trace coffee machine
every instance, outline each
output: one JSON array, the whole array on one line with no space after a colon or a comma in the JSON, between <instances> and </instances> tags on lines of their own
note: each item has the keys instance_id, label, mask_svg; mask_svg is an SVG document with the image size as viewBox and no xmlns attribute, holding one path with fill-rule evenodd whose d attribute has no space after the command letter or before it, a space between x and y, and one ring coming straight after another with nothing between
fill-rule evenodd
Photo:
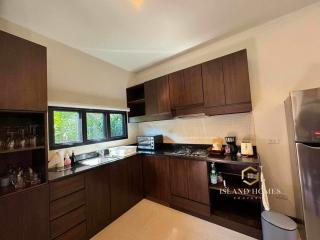
<instances>
[{"instance_id":1,"label":"coffee machine","mask_svg":"<svg viewBox=\"0 0 320 240\"><path fill-rule=\"evenodd\" d=\"M232 156L236 156L238 152L238 148L236 144L236 137L234 136L228 136L224 138L226 139L225 140L228 145L229 150L229 154Z\"/></svg>"}]
</instances>

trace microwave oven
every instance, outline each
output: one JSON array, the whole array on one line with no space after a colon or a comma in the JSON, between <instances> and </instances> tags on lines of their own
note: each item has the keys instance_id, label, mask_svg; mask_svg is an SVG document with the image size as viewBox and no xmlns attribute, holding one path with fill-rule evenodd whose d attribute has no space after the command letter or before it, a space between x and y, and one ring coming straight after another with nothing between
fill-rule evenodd
<instances>
[{"instance_id":1,"label":"microwave oven","mask_svg":"<svg viewBox=\"0 0 320 240\"><path fill-rule=\"evenodd\" d=\"M138 136L137 139L138 149L149 150L155 150L159 149L160 146L163 142L163 135L157 135L153 136Z\"/></svg>"}]
</instances>

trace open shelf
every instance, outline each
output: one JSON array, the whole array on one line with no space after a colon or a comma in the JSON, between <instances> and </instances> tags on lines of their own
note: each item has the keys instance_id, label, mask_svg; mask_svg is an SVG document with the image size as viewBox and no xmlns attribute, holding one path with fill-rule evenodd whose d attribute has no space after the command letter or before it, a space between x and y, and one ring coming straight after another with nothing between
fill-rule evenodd
<instances>
[{"instance_id":1,"label":"open shelf","mask_svg":"<svg viewBox=\"0 0 320 240\"><path fill-rule=\"evenodd\" d=\"M128 104L140 104L145 102L145 99L138 99L136 100L128 101Z\"/></svg>"},{"instance_id":2,"label":"open shelf","mask_svg":"<svg viewBox=\"0 0 320 240\"><path fill-rule=\"evenodd\" d=\"M34 147L28 147L19 149L7 150L0 150L0 154L12 153L17 152L30 151L40 149L45 149L45 146L38 146Z\"/></svg>"},{"instance_id":3,"label":"open shelf","mask_svg":"<svg viewBox=\"0 0 320 240\"><path fill-rule=\"evenodd\" d=\"M239 185L233 184L235 185L230 184L225 187L224 187L223 183L219 183L214 185L210 184L209 187L209 189L214 190L220 192L228 192L227 196L235 197L236 196L243 197L242 199L246 198L249 200L256 200L260 201L261 197L260 194L256 194L254 188L251 188L239 187Z\"/></svg>"},{"instance_id":4,"label":"open shelf","mask_svg":"<svg viewBox=\"0 0 320 240\"><path fill-rule=\"evenodd\" d=\"M257 229L261 229L261 205L259 201L252 202L244 200L239 199L235 200L234 199L222 196L218 196L218 192L211 192L212 205L211 206L211 215L221 217L231 221L249 226Z\"/></svg>"},{"instance_id":5,"label":"open shelf","mask_svg":"<svg viewBox=\"0 0 320 240\"><path fill-rule=\"evenodd\" d=\"M15 189L14 186L11 185L7 187L1 187L0 190L0 198L16 193L21 192L35 188L40 186L44 184L44 182L41 183L33 185L30 185L20 189Z\"/></svg>"},{"instance_id":6,"label":"open shelf","mask_svg":"<svg viewBox=\"0 0 320 240\"><path fill-rule=\"evenodd\" d=\"M127 97L127 104L128 108L130 108L129 116L129 120L133 117L144 116L145 114L145 101L144 88L144 84L140 84L126 89Z\"/></svg>"},{"instance_id":7,"label":"open shelf","mask_svg":"<svg viewBox=\"0 0 320 240\"><path fill-rule=\"evenodd\" d=\"M47 123L46 112L30 112L26 111L20 112L10 112L0 111L0 139L2 143L2 148L8 147L8 143L13 144L15 148L10 150L0 150L0 177L8 177L16 180L19 172L22 176L25 187L16 189L11 182L8 187L0 187L0 197L19 192L38 186L43 183L47 182L47 144L46 131ZM29 178L35 177L35 173L37 176L37 184L31 186ZM30 176L29 170L32 169L33 174ZM27 147L22 147L22 140L26 146Z\"/></svg>"},{"instance_id":8,"label":"open shelf","mask_svg":"<svg viewBox=\"0 0 320 240\"><path fill-rule=\"evenodd\" d=\"M259 167L255 163L251 165L240 165L230 164L223 162L215 163L216 170L222 176L226 183L226 188L223 183L213 184L208 185L210 196L210 200L211 214L210 218L212 222L243 233L256 238L261 238L261 197L259 189L260 187L260 182L255 183L251 186L245 183L242 178L242 171L249 167L256 168L259 172ZM208 172L210 173L211 169L210 164L208 164Z\"/></svg>"}]
</instances>

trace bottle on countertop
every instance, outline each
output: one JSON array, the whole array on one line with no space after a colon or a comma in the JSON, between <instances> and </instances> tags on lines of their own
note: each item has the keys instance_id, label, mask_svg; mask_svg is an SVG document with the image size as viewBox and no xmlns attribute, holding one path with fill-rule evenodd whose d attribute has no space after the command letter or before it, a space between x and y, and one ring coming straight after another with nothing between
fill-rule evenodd
<instances>
[{"instance_id":1,"label":"bottle on countertop","mask_svg":"<svg viewBox=\"0 0 320 240\"><path fill-rule=\"evenodd\" d=\"M65 166L70 166L71 164L71 160L68 153L67 155L66 153L64 160L64 166L67 167Z\"/></svg>"},{"instance_id":2,"label":"bottle on countertop","mask_svg":"<svg viewBox=\"0 0 320 240\"><path fill-rule=\"evenodd\" d=\"M215 163L211 163L211 167L210 180L211 184L217 184L218 180L218 177L215 165Z\"/></svg>"},{"instance_id":3,"label":"bottle on countertop","mask_svg":"<svg viewBox=\"0 0 320 240\"><path fill-rule=\"evenodd\" d=\"M73 166L75 162L75 155L73 150L72 153L72 154L70 158L71 160L71 165Z\"/></svg>"}]
</instances>

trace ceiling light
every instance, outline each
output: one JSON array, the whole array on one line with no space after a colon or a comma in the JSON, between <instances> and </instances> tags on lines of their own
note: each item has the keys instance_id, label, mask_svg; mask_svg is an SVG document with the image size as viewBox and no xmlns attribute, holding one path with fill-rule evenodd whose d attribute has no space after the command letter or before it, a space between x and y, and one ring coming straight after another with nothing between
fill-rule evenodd
<instances>
[{"instance_id":1,"label":"ceiling light","mask_svg":"<svg viewBox=\"0 0 320 240\"><path fill-rule=\"evenodd\" d=\"M144 2L144 0L130 0L130 1L134 7L138 8L139 9L140 9Z\"/></svg>"}]
</instances>

